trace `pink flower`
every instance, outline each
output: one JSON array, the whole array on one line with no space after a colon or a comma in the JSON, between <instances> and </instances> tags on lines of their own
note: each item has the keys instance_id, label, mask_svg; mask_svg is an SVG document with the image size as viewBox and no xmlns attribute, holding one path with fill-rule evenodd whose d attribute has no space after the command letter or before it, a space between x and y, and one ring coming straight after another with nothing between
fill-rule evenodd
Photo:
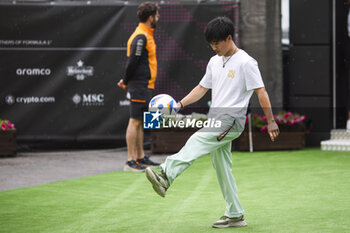
<instances>
[{"instance_id":1,"label":"pink flower","mask_svg":"<svg viewBox=\"0 0 350 233\"><path fill-rule=\"evenodd\" d=\"M266 132L267 130L267 125L266 125L259 130L262 132Z\"/></svg>"},{"instance_id":2,"label":"pink flower","mask_svg":"<svg viewBox=\"0 0 350 233\"><path fill-rule=\"evenodd\" d=\"M296 124L300 122L300 120L299 116L294 116L293 120L295 124Z\"/></svg>"},{"instance_id":3,"label":"pink flower","mask_svg":"<svg viewBox=\"0 0 350 233\"><path fill-rule=\"evenodd\" d=\"M294 126L295 122L296 121L292 120L288 122L288 125L292 126L293 124Z\"/></svg>"},{"instance_id":4,"label":"pink flower","mask_svg":"<svg viewBox=\"0 0 350 233\"><path fill-rule=\"evenodd\" d=\"M293 115L292 114L291 112L286 112L288 113L285 113L284 117L287 118L288 118Z\"/></svg>"},{"instance_id":5,"label":"pink flower","mask_svg":"<svg viewBox=\"0 0 350 233\"><path fill-rule=\"evenodd\" d=\"M300 117L300 121L302 122L305 121L306 117L307 116L303 115Z\"/></svg>"},{"instance_id":6,"label":"pink flower","mask_svg":"<svg viewBox=\"0 0 350 233\"><path fill-rule=\"evenodd\" d=\"M15 125L13 124L11 124L11 128L15 128Z\"/></svg>"},{"instance_id":7,"label":"pink flower","mask_svg":"<svg viewBox=\"0 0 350 233\"><path fill-rule=\"evenodd\" d=\"M7 129L7 125L4 123L1 125L1 129L4 131Z\"/></svg>"},{"instance_id":8,"label":"pink flower","mask_svg":"<svg viewBox=\"0 0 350 233\"><path fill-rule=\"evenodd\" d=\"M276 115L278 116L276 118L279 123L281 123L283 119L284 118L280 115Z\"/></svg>"},{"instance_id":9,"label":"pink flower","mask_svg":"<svg viewBox=\"0 0 350 233\"><path fill-rule=\"evenodd\" d=\"M266 121L266 119L267 119L265 115L262 117L263 122L264 121Z\"/></svg>"}]
</instances>

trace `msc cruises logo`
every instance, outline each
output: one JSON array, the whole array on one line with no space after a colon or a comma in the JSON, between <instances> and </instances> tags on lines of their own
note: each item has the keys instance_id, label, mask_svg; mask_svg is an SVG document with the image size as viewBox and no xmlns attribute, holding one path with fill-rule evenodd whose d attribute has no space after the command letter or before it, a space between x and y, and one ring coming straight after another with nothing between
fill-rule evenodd
<instances>
[{"instance_id":1,"label":"msc cruises logo","mask_svg":"<svg viewBox=\"0 0 350 233\"><path fill-rule=\"evenodd\" d=\"M84 94L80 95L81 94L75 94L72 98L73 103L77 105L86 106L104 106L104 94L100 93L94 94L96 93L92 93L88 94Z\"/></svg>"},{"instance_id":2,"label":"msc cruises logo","mask_svg":"<svg viewBox=\"0 0 350 233\"><path fill-rule=\"evenodd\" d=\"M84 62L81 60L79 61L78 61L76 66L68 66L66 71L67 75L68 76L72 76L76 78L78 80L83 80L87 77L89 76L93 76L94 74L94 67L90 66L84 66Z\"/></svg>"}]
</instances>

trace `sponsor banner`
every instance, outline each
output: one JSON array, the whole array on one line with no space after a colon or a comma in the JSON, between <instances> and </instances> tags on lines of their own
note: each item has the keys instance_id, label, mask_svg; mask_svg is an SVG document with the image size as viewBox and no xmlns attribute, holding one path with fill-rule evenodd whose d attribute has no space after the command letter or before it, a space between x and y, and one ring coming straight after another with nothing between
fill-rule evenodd
<instances>
[{"instance_id":1,"label":"sponsor banner","mask_svg":"<svg viewBox=\"0 0 350 233\"><path fill-rule=\"evenodd\" d=\"M129 115L127 103L122 107L119 102L126 99L126 92L118 89L116 83L122 75L124 67L114 63L125 60L125 54L119 51L112 51L107 53L103 51L94 51L92 58L89 52L72 53L68 51L4 51L0 56L0 72L4 85L0 85L0 118L10 119L17 124L19 140L23 134L26 139L44 136L75 138L76 134L80 137L86 135L102 137L109 135L114 138L123 138ZM102 127L99 122L104 122Z\"/></svg>"},{"instance_id":2,"label":"sponsor banner","mask_svg":"<svg viewBox=\"0 0 350 233\"><path fill-rule=\"evenodd\" d=\"M0 117L8 119L15 123L18 130L18 138L44 138L105 137L124 138L129 116L130 98L126 92L117 87L117 83L124 76L126 60L126 42L138 24L137 13L138 2L125 4L121 2L88 5L83 1L60 1L59 4L31 3L22 4L2 3L0 9L0 73L1 80L0 91ZM205 72L206 65L213 53L203 38L203 31L207 22L218 15L227 15L233 20L238 19L238 4L231 2L197 4L195 1L184 3L161 3L161 19L155 31L155 39L157 46L158 74L154 94L166 93L178 100L186 95L199 81ZM191 111L196 108L206 106L210 96L208 95L185 111Z\"/></svg>"}]
</instances>

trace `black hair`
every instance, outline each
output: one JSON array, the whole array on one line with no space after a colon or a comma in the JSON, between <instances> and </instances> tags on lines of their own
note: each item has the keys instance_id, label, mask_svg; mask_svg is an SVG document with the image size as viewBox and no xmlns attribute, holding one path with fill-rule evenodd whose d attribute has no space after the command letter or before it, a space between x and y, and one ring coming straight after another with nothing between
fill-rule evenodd
<instances>
[{"instance_id":1,"label":"black hair","mask_svg":"<svg viewBox=\"0 0 350 233\"><path fill-rule=\"evenodd\" d=\"M143 3L139 5L137 11L137 15L141 23L142 22L146 22L150 15L151 16L155 16L157 12L158 10L159 12L159 6L154 2L143 2Z\"/></svg>"},{"instance_id":2,"label":"black hair","mask_svg":"<svg viewBox=\"0 0 350 233\"><path fill-rule=\"evenodd\" d=\"M228 18L224 16L225 17L217 17L210 21L207 25L205 29L205 37L206 41L210 43L222 41L224 40L230 35L231 35L233 40L235 32L234 29L234 25L232 21Z\"/></svg>"}]
</instances>

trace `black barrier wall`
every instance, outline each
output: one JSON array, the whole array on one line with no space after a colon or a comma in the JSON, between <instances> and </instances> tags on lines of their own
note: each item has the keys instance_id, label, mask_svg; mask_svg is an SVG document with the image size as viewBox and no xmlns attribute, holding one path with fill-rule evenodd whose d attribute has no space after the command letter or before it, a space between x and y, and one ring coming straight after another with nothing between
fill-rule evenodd
<instances>
[{"instance_id":1,"label":"black barrier wall","mask_svg":"<svg viewBox=\"0 0 350 233\"><path fill-rule=\"evenodd\" d=\"M296 111L306 115L312 122L311 134L307 136L306 141L307 145L316 146L320 146L320 141L329 139L332 126L332 109L333 105L332 92L332 31L332 0L315 1L296 0L290 2L290 43L290 60L288 66L288 73L289 79L285 84L288 88L287 92L290 111ZM315 5L317 5L317 10L315 11Z\"/></svg>"},{"instance_id":2,"label":"black barrier wall","mask_svg":"<svg viewBox=\"0 0 350 233\"><path fill-rule=\"evenodd\" d=\"M0 7L0 118L8 119L15 123L19 140L78 140L123 139L129 116L128 106L130 102L123 91L115 85L123 77L126 60L126 42L138 23L136 14L137 4L116 3L112 4L101 4L81 2L38 3L15 4L1 2ZM154 34L157 46L158 74L155 93L167 93L178 99L187 94L200 80L205 72L206 65L210 57L214 55L204 39L203 32L206 24L213 18L220 15L226 15L236 23L238 32L238 5L233 2L203 3L160 3L160 21ZM193 107L207 106L208 96Z\"/></svg>"}]
</instances>

